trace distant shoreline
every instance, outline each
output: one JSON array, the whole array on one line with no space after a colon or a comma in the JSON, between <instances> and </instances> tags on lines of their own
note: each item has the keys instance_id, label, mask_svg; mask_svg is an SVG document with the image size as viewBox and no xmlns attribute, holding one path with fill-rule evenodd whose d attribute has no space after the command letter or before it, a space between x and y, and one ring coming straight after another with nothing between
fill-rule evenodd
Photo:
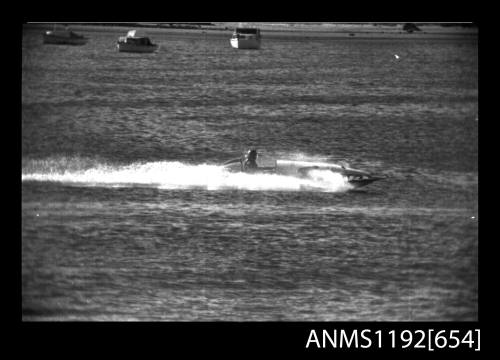
<instances>
[{"instance_id":1,"label":"distant shoreline","mask_svg":"<svg viewBox=\"0 0 500 360\"><path fill-rule=\"evenodd\" d=\"M420 31L407 32L403 28L404 23L395 23L391 24L383 23L242 23L163 23L159 24L145 23L65 23L74 31L109 31L126 33L130 29L139 28L143 29L152 36L156 34L197 34L230 36L236 26L259 27L263 36L277 37L346 38L406 38L410 39L429 38L477 37L479 28L473 23L453 24L416 23ZM52 29L53 23L28 23L23 25L23 29L40 29L40 31Z\"/></svg>"}]
</instances>

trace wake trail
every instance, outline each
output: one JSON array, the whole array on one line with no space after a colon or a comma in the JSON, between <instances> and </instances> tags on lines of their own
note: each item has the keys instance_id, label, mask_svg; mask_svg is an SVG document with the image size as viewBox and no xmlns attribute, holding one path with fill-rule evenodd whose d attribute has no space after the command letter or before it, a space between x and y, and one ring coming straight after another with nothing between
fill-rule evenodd
<instances>
[{"instance_id":1,"label":"wake trail","mask_svg":"<svg viewBox=\"0 0 500 360\"><path fill-rule=\"evenodd\" d=\"M78 186L125 187L133 187L137 186L164 189L178 189L201 188L208 190L235 189L264 191L268 190L291 191L310 190L332 192L342 192L353 188L342 175L320 170L311 171L310 176L306 178L272 174L260 174L234 173L219 165L203 164L191 164L175 161L166 161L135 163L127 165L111 165L94 161L83 161L79 159L72 161L66 158L62 159L32 160L23 163L22 174L22 181L55 182Z\"/></svg>"}]
</instances>

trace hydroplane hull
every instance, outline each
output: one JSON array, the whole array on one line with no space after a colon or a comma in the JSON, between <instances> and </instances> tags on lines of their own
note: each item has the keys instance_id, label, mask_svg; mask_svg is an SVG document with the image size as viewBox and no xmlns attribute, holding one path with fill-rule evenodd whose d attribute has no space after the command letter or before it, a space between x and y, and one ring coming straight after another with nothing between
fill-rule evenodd
<instances>
[{"instance_id":1,"label":"hydroplane hull","mask_svg":"<svg viewBox=\"0 0 500 360\"><path fill-rule=\"evenodd\" d=\"M375 176L365 171L355 169L342 165L332 163L284 160L276 160L274 166L259 167L254 169L243 169L242 162L244 161L240 158L236 159L230 160L223 165L230 171L239 172L274 174L304 178L309 177L311 171L315 170L330 171L338 173L347 178L348 183L355 187L362 187L384 178L385 177Z\"/></svg>"}]
</instances>

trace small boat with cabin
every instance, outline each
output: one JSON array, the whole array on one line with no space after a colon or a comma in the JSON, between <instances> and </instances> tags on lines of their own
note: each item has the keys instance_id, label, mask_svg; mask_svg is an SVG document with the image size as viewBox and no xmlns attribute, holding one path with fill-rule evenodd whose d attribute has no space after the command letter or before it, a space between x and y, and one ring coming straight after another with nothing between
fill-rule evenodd
<instances>
[{"instance_id":1,"label":"small boat with cabin","mask_svg":"<svg viewBox=\"0 0 500 360\"><path fill-rule=\"evenodd\" d=\"M118 38L117 45L118 52L148 53L152 53L159 49L159 45L152 43L150 39L142 33L138 33L137 30L130 30L127 34L127 36L122 36Z\"/></svg>"},{"instance_id":2,"label":"small boat with cabin","mask_svg":"<svg viewBox=\"0 0 500 360\"><path fill-rule=\"evenodd\" d=\"M69 45L83 45L87 43L89 39L81 35L77 34L70 30L67 26L63 28L55 25L54 26L53 30L46 31L43 35L43 43L46 44Z\"/></svg>"},{"instance_id":3,"label":"small boat with cabin","mask_svg":"<svg viewBox=\"0 0 500 360\"><path fill-rule=\"evenodd\" d=\"M230 40L231 46L238 49L260 49L261 43L261 38L260 29L256 28L244 28L240 27L235 29L232 36Z\"/></svg>"}]
</instances>

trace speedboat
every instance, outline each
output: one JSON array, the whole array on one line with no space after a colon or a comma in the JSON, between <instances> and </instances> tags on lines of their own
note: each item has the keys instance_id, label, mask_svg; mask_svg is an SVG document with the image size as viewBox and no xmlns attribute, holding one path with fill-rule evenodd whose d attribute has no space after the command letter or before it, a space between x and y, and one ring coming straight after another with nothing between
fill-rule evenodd
<instances>
[{"instance_id":1,"label":"speedboat","mask_svg":"<svg viewBox=\"0 0 500 360\"><path fill-rule=\"evenodd\" d=\"M43 35L43 40L44 44L53 44L76 45L83 45L87 43L89 39L81 35L77 34L72 31L67 27L63 29L59 28L56 29L56 26L54 26L54 29L50 31L46 31Z\"/></svg>"},{"instance_id":2,"label":"speedboat","mask_svg":"<svg viewBox=\"0 0 500 360\"><path fill-rule=\"evenodd\" d=\"M159 45L152 43L150 39L146 36L142 34L138 34L136 30L130 30L127 34L127 36L120 36L117 42L117 47L119 52L149 53L155 52L159 47Z\"/></svg>"},{"instance_id":3,"label":"speedboat","mask_svg":"<svg viewBox=\"0 0 500 360\"><path fill-rule=\"evenodd\" d=\"M347 182L356 188L361 187L382 179L387 177L376 176L366 171L352 168L346 163L339 164L323 162L297 161L293 160L284 160L276 159L273 166L259 166L255 168L245 168L244 164L245 160L245 156L226 161L223 165L228 171L237 172L274 174L304 178L309 177L311 172L315 170L324 171L329 171L340 174L347 179Z\"/></svg>"},{"instance_id":4,"label":"speedboat","mask_svg":"<svg viewBox=\"0 0 500 360\"><path fill-rule=\"evenodd\" d=\"M261 44L261 40L260 29L254 28L236 28L234 31L232 36L230 40L231 45L233 48L244 49L259 49Z\"/></svg>"}]
</instances>

